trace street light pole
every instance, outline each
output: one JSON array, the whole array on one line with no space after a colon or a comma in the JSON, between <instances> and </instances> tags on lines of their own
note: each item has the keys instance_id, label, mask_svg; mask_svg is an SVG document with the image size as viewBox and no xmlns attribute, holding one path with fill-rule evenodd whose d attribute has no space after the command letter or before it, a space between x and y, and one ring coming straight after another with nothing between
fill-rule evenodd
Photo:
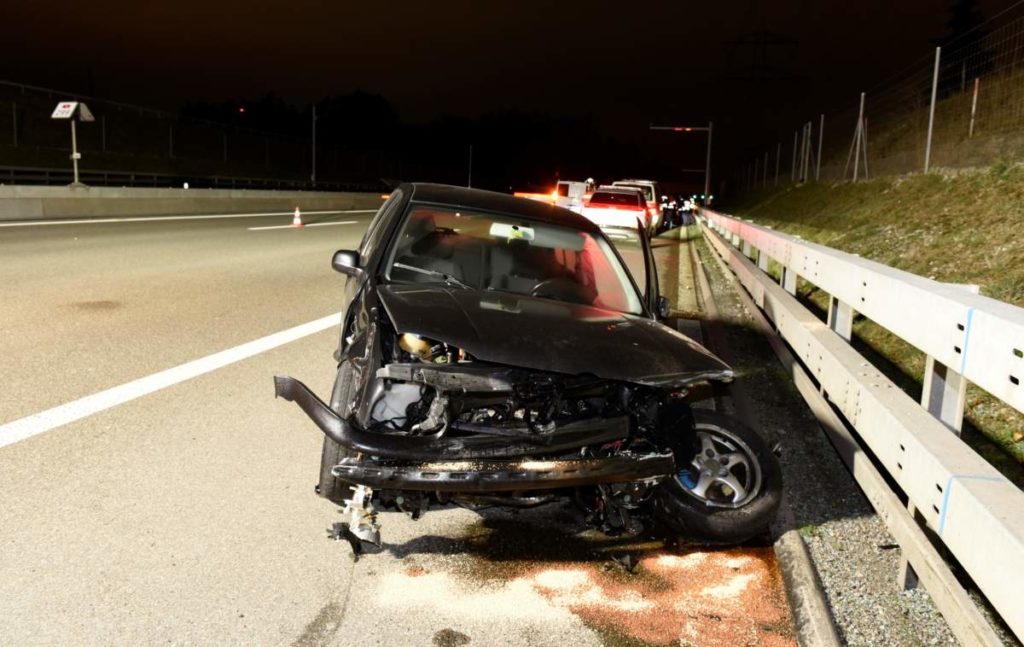
<instances>
[{"instance_id":1,"label":"street light pole","mask_svg":"<svg viewBox=\"0 0 1024 647\"><path fill-rule=\"evenodd\" d=\"M711 161L713 122L709 121L707 127L677 126L650 126L648 129L658 131L687 132L707 132L708 136L707 141L706 164L704 171L705 180L704 185L705 206L709 203L711 199L710 187L711 171Z\"/></svg>"}]
</instances>

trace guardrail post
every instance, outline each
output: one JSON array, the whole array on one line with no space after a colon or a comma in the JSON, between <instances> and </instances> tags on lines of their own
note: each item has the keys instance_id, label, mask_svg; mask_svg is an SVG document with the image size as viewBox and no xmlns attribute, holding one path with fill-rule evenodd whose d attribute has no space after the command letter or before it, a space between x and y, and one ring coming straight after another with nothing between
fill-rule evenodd
<instances>
[{"instance_id":1,"label":"guardrail post","mask_svg":"<svg viewBox=\"0 0 1024 647\"><path fill-rule=\"evenodd\" d=\"M852 340L852 325L854 317L854 313L853 308L849 305L832 296L830 300L828 315L828 324L830 328L848 342Z\"/></svg>"},{"instance_id":2,"label":"guardrail post","mask_svg":"<svg viewBox=\"0 0 1024 647\"><path fill-rule=\"evenodd\" d=\"M896 582L898 590L904 591L918 588L920 584L919 578L906 556L906 552L901 547L901 551L898 565ZM924 525L921 516L912 502L908 502L907 507L910 517L920 526Z\"/></svg>"},{"instance_id":3,"label":"guardrail post","mask_svg":"<svg viewBox=\"0 0 1024 647\"><path fill-rule=\"evenodd\" d=\"M965 404L967 380L959 373L928 356L926 361L921 403L924 408L957 435L961 433Z\"/></svg>"},{"instance_id":4,"label":"guardrail post","mask_svg":"<svg viewBox=\"0 0 1024 647\"><path fill-rule=\"evenodd\" d=\"M768 272L769 255L762 249L757 249L757 265L759 269L766 273Z\"/></svg>"},{"instance_id":5,"label":"guardrail post","mask_svg":"<svg viewBox=\"0 0 1024 647\"><path fill-rule=\"evenodd\" d=\"M742 252L745 257L751 257L752 253L752 246L748 241L744 240L742 242Z\"/></svg>"},{"instance_id":6,"label":"guardrail post","mask_svg":"<svg viewBox=\"0 0 1024 647\"><path fill-rule=\"evenodd\" d=\"M782 271L781 284L784 290L795 296L797 292L797 274L790 268L786 266L783 266Z\"/></svg>"}]
</instances>

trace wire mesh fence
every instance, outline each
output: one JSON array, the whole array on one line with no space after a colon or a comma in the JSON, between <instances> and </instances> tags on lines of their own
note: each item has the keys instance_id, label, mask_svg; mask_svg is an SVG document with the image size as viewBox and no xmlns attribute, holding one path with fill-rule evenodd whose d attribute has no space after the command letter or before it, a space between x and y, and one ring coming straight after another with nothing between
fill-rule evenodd
<instances>
[{"instance_id":1,"label":"wire mesh fence","mask_svg":"<svg viewBox=\"0 0 1024 647\"><path fill-rule=\"evenodd\" d=\"M1009 162L1024 160L1024 2L1016 4L1015 9L964 34L864 92L863 115L857 93L851 93L851 102L845 109L808 116L808 122L793 125L795 138L784 137L767 152L773 165L778 158L782 168L779 183L821 180L848 180L925 171L929 169L987 166L1002 160ZM759 153L744 165L735 181L745 189L774 184L774 175L754 174L755 166L764 165L764 153Z\"/></svg>"},{"instance_id":2,"label":"wire mesh fence","mask_svg":"<svg viewBox=\"0 0 1024 647\"><path fill-rule=\"evenodd\" d=\"M77 146L83 157L82 170L146 173L159 177L275 178L288 181L304 181L312 185L312 142L310 137L263 131L186 117L175 113L0 80L0 167L53 169L68 165L71 144L68 123L49 118L57 101L80 100L87 102L97 121L77 127ZM316 177L318 181L342 181L355 185L376 186L381 177L395 177L403 172L401 157L385 151L354 150L321 139L317 144Z\"/></svg>"},{"instance_id":3,"label":"wire mesh fence","mask_svg":"<svg viewBox=\"0 0 1024 647\"><path fill-rule=\"evenodd\" d=\"M289 169L289 176L309 176L309 142L299 142L287 136L238 128L216 123L183 119L173 113L12 83L0 82L0 162L22 165L36 164L55 166L66 160L71 145L67 123L51 121L50 116L56 101L80 99L88 102L96 116L96 122L78 127L78 147L95 168L134 168L141 165L152 171L178 171L186 168L196 173L213 173L263 176L270 170Z\"/></svg>"}]
</instances>

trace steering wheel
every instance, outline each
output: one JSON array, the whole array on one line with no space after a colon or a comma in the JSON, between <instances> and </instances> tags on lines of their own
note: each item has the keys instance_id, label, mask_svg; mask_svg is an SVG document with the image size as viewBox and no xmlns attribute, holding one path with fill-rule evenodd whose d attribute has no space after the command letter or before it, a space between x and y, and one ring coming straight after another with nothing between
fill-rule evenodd
<instances>
[{"instance_id":1,"label":"steering wheel","mask_svg":"<svg viewBox=\"0 0 1024 647\"><path fill-rule=\"evenodd\" d=\"M538 282L530 291L530 296L536 297L547 298L584 305L590 305L591 301L579 284L572 280L564 277L556 277Z\"/></svg>"}]
</instances>

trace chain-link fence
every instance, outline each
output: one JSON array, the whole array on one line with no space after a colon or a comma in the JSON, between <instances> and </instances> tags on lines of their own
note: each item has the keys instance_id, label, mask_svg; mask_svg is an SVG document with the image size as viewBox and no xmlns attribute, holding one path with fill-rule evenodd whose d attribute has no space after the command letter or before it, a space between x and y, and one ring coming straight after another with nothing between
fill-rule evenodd
<instances>
[{"instance_id":1,"label":"chain-link fence","mask_svg":"<svg viewBox=\"0 0 1024 647\"><path fill-rule=\"evenodd\" d=\"M860 179L874 176L921 172L931 169L986 166L1001 160L1012 161L1024 159L1024 11L1019 2L1014 12L1008 12L956 38L863 94L863 113L858 93L851 93L851 104L841 111L808 116L808 122L794 125L794 136L787 135L777 145L747 161L735 179L738 185L746 189L775 184L775 168L780 167L778 183L797 181Z\"/></svg>"}]
</instances>

